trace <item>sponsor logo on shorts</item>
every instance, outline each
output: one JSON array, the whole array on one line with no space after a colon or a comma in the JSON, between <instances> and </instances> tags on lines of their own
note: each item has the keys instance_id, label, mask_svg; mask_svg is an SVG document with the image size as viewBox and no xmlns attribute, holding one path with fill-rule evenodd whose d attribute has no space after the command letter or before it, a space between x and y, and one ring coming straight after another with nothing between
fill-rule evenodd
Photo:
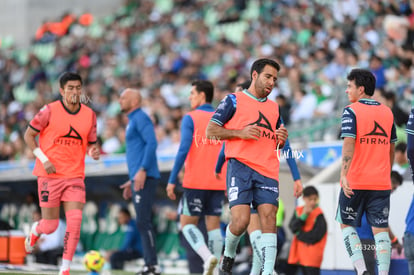
<instances>
[{"instance_id":1,"label":"sponsor logo on shorts","mask_svg":"<svg viewBox=\"0 0 414 275\"><path fill-rule=\"evenodd\" d=\"M203 206L202 202L200 198L194 198L193 200L189 202L189 207L190 207L192 212L196 212L201 213L203 208Z\"/></svg>"},{"instance_id":2,"label":"sponsor logo on shorts","mask_svg":"<svg viewBox=\"0 0 414 275\"><path fill-rule=\"evenodd\" d=\"M48 182L42 182L42 190L47 190L48 188Z\"/></svg>"},{"instance_id":3,"label":"sponsor logo on shorts","mask_svg":"<svg viewBox=\"0 0 414 275\"><path fill-rule=\"evenodd\" d=\"M383 211L382 212L385 217L388 217L389 215L389 211L388 207L384 207Z\"/></svg>"},{"instance_id":4,"label":"sponsor logo on shorts","mask_svg":"<svg viewBox=\"0 0 414 275\"><path fill-rule=\"evenodd\" d=\"M267 190L269 190L269 191L277 193L278 192L278 188L276 187L272 187L264 186L259 188Z\"/></svg>"},{"instance_id":5,"label":"sponsor logo on shorts","mask_svg":"<svg viewBox=\"0 0 414 275\"><path fill-rule=\"evenodd\" d=\"M195 206L192 210L192 212L200 212L201 214L201 208L200 208L196 206L196 208Z\"/></svg>"},{"instance_id":6,"label":"sponsor logo on shorts","mask_svg":"<svg viewBox=\"0 0 414 275\"><path fill-rule=\"evenodd\" d=\"M41 191L41 201L44 202L48 202L49 195L49 191Z\"/></svg>"},{"instance_id":7,"label":"sponsor logo on shorts","mask_svg":"<svg viewBox=\"0 0 414 275\"><path fill-rule=\"evenodd\" d=\"M346 207L345 210L341 210L342 214L346 217L343 219L351 220L355 220L357 215L356 211L355 213L352 207Z\"/></svg>"},{"instance_id":8,"label":"sponsor logo on shorts","mask_svg":"<svg viewBox=\"0 0 414 275\"><path fill-rule=\"evenodd\" d=\"M84 187L82 186L75 185L71 187L73 188L71 189L83 191L84 189Z\"/></svg>"},{"instance_id":9,"label":"sponsor logo on shorts","mask_svg":"<svg viewBox=\"0 0 414 275\"><path fill-rule=\"evenodd\" d=\"M388 223L388 219L380 219L378 218L374 220L374 223L377 225L387 224Z\"/></svg>"},{"instance_id":10,"label":"sponsor logo on shorts","mask_svg":"<svg viewBox=\"0 0 414 275\"><path fill-rule=\"evenodd\" d=\"M230 187L228 193L228 197L229 201L233 201L237 200L238 196L238 187Z\"/></svg>"},{"instance_id":11,"label":"sponsor logo on shorts","mask_svg":"<svg viewBox=\"0 0 414 275\"><path fill-rule=\"evenodd\" d=\"M140 203L141 196L137 194L135 196L135 203L138 203L136 204Z\"/></svg>"}]
</instances>

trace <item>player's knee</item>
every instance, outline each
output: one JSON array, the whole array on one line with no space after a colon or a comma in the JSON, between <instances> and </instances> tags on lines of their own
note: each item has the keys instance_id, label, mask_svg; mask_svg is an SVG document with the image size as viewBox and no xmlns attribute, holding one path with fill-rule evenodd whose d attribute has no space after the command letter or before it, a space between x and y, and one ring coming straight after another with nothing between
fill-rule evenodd
<instances>
[{"instance_id":1,"label":"player's knee","mask_svg":"<svg viewBox=\"0 0 414 275\"><path fill-rule=\"evenodd\" d=\"M82 210L78 209L72 209L74 210L70 210L66 211L66 218L68 226L68 227L75 226L80 226L82 221Z\"/></svg>"},{"instance_id":2,"label":"player's knee","mask_svg":"<svg viewBox=\"0 0 414 275\"><path fill-rule=\"evenodd\" d=\"M232 233L239 235L243 233L246 229L249 223L249 216L245 217L246 216L241 216L237 217L233 216L232 219L231 223L232 225ZM236 232L233 232L234 231Z\"/></svg>"},{"instance_id":3,"label":"player's knee","mask_svg":"<svg viewBox=\"0 0 414 275\"><path fill-rule=\"evenodd\" d=\"M50 234L54 232L58 227L59 223L59 219L55 219L49 220L43 219L42 222L42 233L46 234Z\"/></svg>"}]
</instances>

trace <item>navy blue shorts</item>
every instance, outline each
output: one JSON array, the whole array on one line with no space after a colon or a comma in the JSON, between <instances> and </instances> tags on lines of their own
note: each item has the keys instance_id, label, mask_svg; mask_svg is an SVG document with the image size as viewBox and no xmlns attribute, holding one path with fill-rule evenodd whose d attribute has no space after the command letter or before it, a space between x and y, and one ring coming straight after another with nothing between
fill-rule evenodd
<instances>
[{"instance_id":1,"label":"navy blue shorts","mask_svg":"<svg viewBox=\"0 0 414 275\"><path fill-rule=\"evenodd\" d=\"M251 205L255 210L259 204L272 204L278 207L279 191L279 184L277 180L264 176L234 158L228 160L226 183L227 187L227 191L230 208L235 205L240 205L244 204Z\"/></svg>"},{"instance_id":2,"label":"navy blue shorts","mask_svg":"<svg viewBox=\"0 0 414 275\"><path fill-rule=\"evenodd\" d=\"M341 190L339 196L339 200L336 219L339 223L355 227L360 227L363 214L365 212L369 224L373 227L384 228L388 227L388 222L390 202L390 198L391 190L353 190L354 194L349 198L346 197L342 189Z\"/></svg>"},{"instance_id":3,"label":"navy blue shorts","mask_svg":"<svg viewBox=\"0 0 414 275\"><path fill-rule=\"evenodd\" d=\"M188 216L202 216L206 215L211 216L221 216L225 196L224 191L210 190L189 189L185 188L183 193L181 214Z\"/></svg>"}]
</instances>

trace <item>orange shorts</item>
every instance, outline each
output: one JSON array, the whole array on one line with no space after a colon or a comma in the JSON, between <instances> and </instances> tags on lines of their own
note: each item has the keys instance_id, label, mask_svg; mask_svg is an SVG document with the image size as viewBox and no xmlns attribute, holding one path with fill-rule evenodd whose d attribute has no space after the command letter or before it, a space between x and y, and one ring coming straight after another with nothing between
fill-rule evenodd
<instances>
[{"instance_id":1,"label":"orange shorts","mask_svg":"<svg viewBox=\"0 0 414 275\"><path fill-rule=\"evenodd\" d=\"M85 203L85 186L83 178L60 178L38 177L38 189L39 203L40 207L59 207L62 201L80 202Z\"/></svg>"}]
</instances>

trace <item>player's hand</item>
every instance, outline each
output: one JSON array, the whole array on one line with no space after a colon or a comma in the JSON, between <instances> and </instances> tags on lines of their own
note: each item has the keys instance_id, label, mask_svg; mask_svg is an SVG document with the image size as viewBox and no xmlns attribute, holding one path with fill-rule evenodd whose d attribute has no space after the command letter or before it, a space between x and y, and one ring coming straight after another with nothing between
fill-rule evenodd
<instances>
[{"instance_id":1,"label":"player's hand","mask_svg":"<svg viewBox=\"0 0 414 275\"><path fill-rule=\"evenodd\" d=\"M56 173L56 169L54 165L53 165L49 160L45 162L44 161L43 166L47 174L52 174Z\"/></svg>"},{"instance_id":2,"label":"player's hand","mask_svg":"<svg viewBox=\"0 0 414 275\"><path fill-rule=\"evenodd\" d=\"M398 254L399 255L400 255L402 251L402 247L403 248L401 244L397 241L398 242L392 243L392 248L397 250Z\"/></svg>"},{"instance_id":3,"label":"player's hand","mask_svg":"<svg viewBox=\"0 0 414 275\"><path fill-rule=\"evenodd\" d=\"M305 204L303 208L303 213L309 215L313 210L314 209L310 206Z\"/></svg>"},{"instance_id":4,"label":"player's hand","mask_svg":"<svg viewBox=\"0 0 414 275\"><path fill-rule=\"evenodd\" d=\"M123 189L123 195L122 195L125 200L127 200L131 198L132 196L132 191L130 187L131 186L131 182L129 179L128 181L121 185L120 188Z\"/></svg>"},{"instance_id":5,"label":"player's hand","mask_svg":"<svg viewBox=\"0 0 414 275\"><path fill-rule=\"evenodd\" d=\"M244 128L240 130L239 137L242 139L250 139L257 140L260 138L260 134L261 132L259 127L255 125L249 125Z\"/></svg>"},{"instance_id":6,"label":"player's hand","mask_svg":"<svg viewBox=\"0 0 414 275\"><path fill-rule=\"evenodd\" d=\"M135 174L134 181L134 191L138 192L139 191L143 189L145 184L146 176L146 171L141 169Z\"/></svg>"},{"instance_id":7,"label":"player's hand","mask_svg":"<svg viewBox=\"0 0 414 275\"><path fill-rule=\"evenodd\" d=\"M352 190L349 185L349 181L348 183L346 176L342 176L341 179L341 183L343 191L346 197L350 198L354 194Z\"/></svg>"},{"instance_id":8,"label":"player's hand","mask_svg":"<svg viewBox=\"0 0 414 275\"><path fill-rule=\"evenodd\" d=\"M88 155L94 159L95 160L99 160L100 156L100 152L99 148L95 145L91 145L91 146L88 151Z\"/></svg>"},{"instance_id":9,"label":"player's hand","mask_svg":"<svg viewBox=\"0 0 414 275\"><path fill-rule=\"evenodd\" d=\"M283 148L288 137L288 132L286 128L285 128L283 124L282 123L278 129L276 129L275 133L277 140L279 143L279 148Z\"/></svg>"},{"instance_id":10,"label":"player's hand","mask_svg":"<svg viewBox=\"0 0 414 275\"><path fill-rule=\"evenodd\" d=\"M221 178L220 173L215 172L215 178L218 180L222 179Z\"/></svg>"},{"instance_id":11,"label":"player's hand","mask_svg":"<svg viewBox=\"0 0 414 275\"><path fill-rule=\"evenodd\" d=\"M166 188L167 196L172 200L176 200L176 196L174 191L175 187L175 184L171 183L168 183Z\"/></svg>"},{"instance_id":12,"label":"player's hand","mask_svg":"<svg viewBox=\"0 0 414 275\"><path fill-rule=\"evenodd\" d=\"M302 195L303 190L303 186L300 179L299 179L294 182L294 195L297 199L298 198Z\"/></svg>"}]
</instances>

